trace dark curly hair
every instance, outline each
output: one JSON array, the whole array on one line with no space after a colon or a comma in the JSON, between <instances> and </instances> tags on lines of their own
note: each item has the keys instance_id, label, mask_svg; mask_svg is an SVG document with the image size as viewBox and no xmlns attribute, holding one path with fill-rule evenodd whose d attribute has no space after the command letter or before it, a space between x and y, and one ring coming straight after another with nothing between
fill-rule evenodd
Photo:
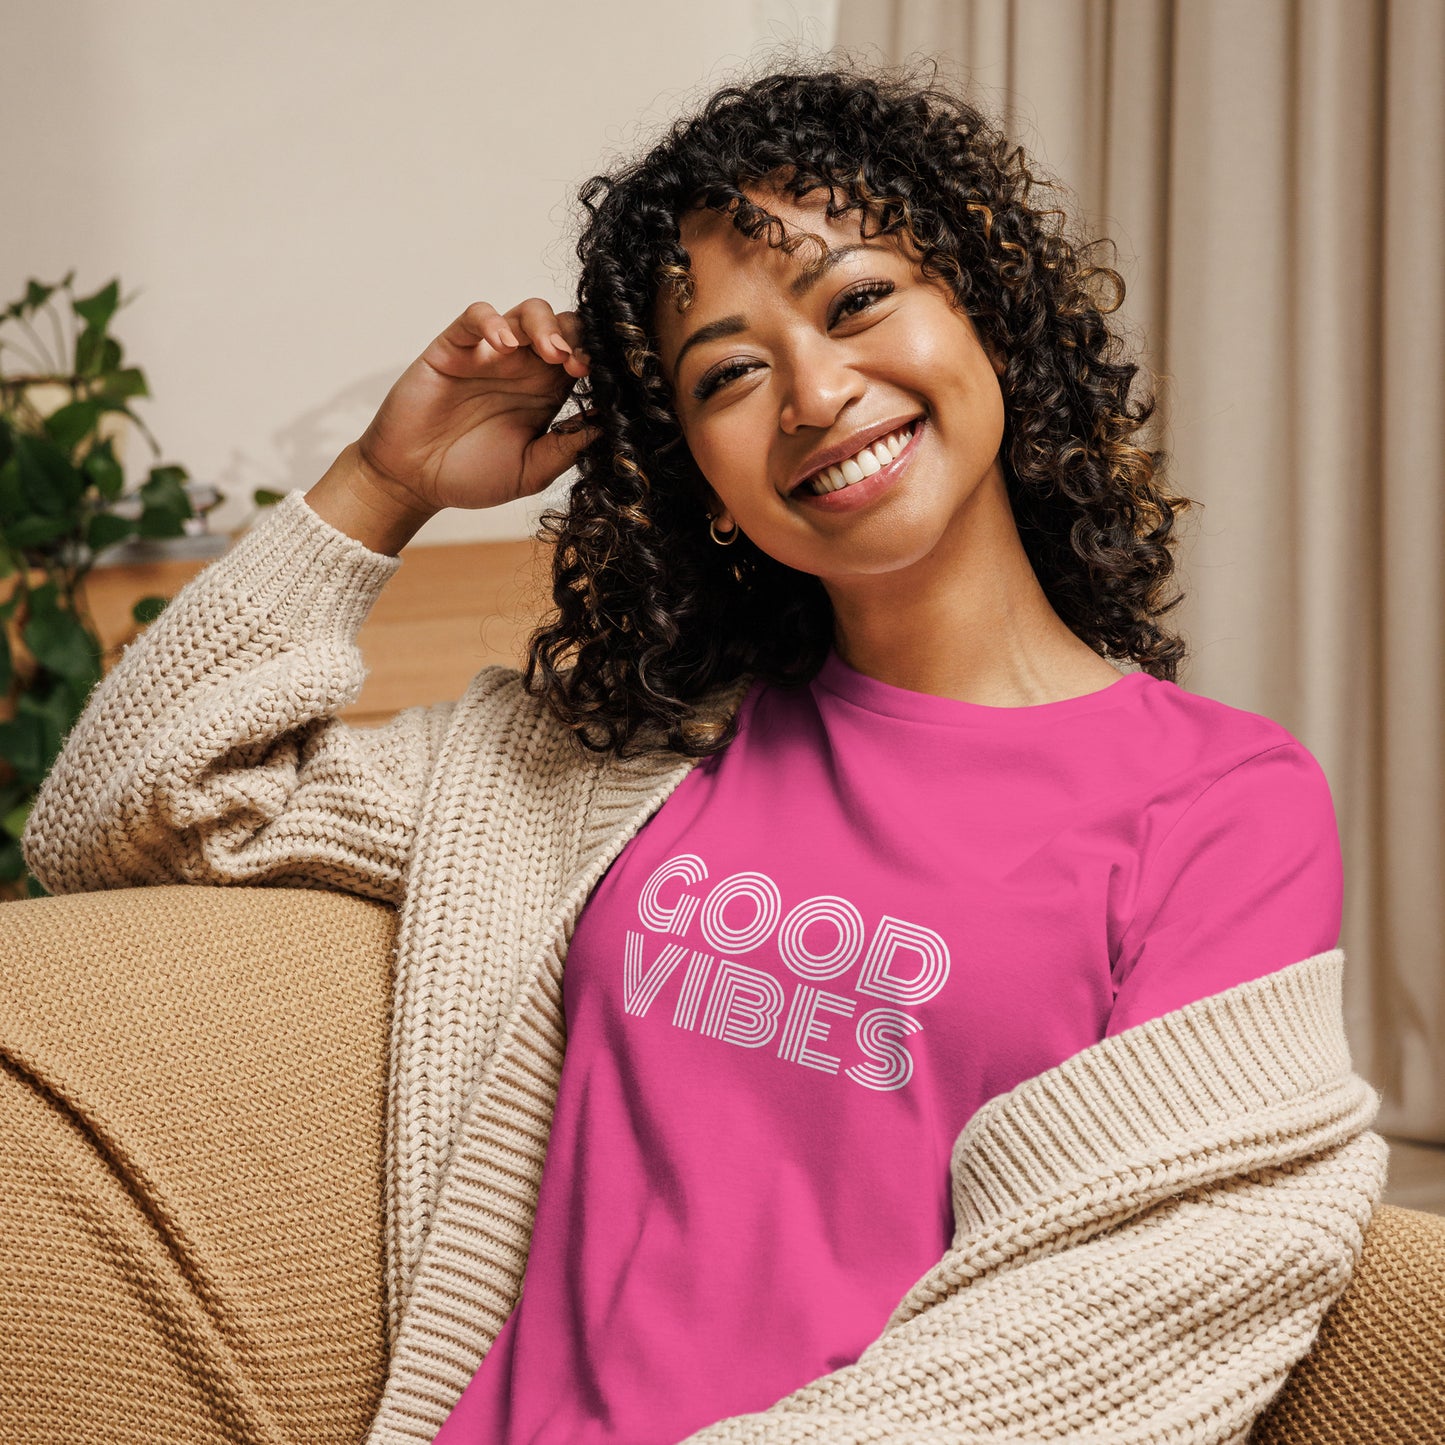
<instances>
[{"instance_id":1,"label":"dark curly hair","mask_svg":"<svg viewBox=\"0 0 1445 1445\"><path fill-rule=\"evenodd\" d=\"M1128 440L1155 412L1154 396L1129 402L1137 366L1105 319L1123 302L1124 280L1065 237L1065 212L1029 204L1036 177L1023 150L948 85L901 68L836 61L836 57L723 87L691 118L677 121L641 159L585 181L577 193L589 216L575 248L581 263L576 309L591 370L576 386L583 415L601 430L581 451L567 503L541 517L541 535L552 542L553 613L530 635L522 680L591 751L618 753L662 747L698 758L722 750L736 733L735 715L721 721L698 704L705 694L756 675L780 685L803 684L818 671L833 639L832 606L820 579L779 563L744 536L724 550L708 538L708 486L684 441L660 360L652 309L664 290L690 301L689 256L679 241L681 217L697 206L727 214L740 233L791 249L781 222L740 189L762 185L795 199L826 188L830 219L858 209L885 234L904 233L926 277L944 276L987 347L1005 357L1003 471L1019 536L1047 599L1067 627L1096 651L1172 681L1187 647L1158 623L1183 597L1162 595L1174 568L1174 515L1198 503L1166 494L1156 479L1167 454Z\"/></svg>"}]
</instances>

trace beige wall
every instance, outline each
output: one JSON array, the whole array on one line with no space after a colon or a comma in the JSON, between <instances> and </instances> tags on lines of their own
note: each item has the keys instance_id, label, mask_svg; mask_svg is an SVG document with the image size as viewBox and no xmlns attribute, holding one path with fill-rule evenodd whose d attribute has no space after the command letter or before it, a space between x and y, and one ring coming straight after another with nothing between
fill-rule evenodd
<instances>
[{"instance_id":1,"label":"beige wall","mask_svg":"<svg viewBox=\"0 0 1445 1445\"><path fill-rule=\"evenodd\" d=\"M470 302L483 298L504 309L533 294L570 304L576 223L568 198L577 183L666 124L678 107L756 55L790 43L821 50L832 44L837 0L701 4L664 0L549 0L524 6L452 0L218 4L143 0L12 0L0 7L0 116L6 200L0 234L0 305L20 296L27 278L55 281L73 266L80 295L119 275L131 302L114 321L129 360L145 369L154 398L137 406L171 460L228 494L212 525L229 530L249 517L251 489L308 487L367 422L397 374ZM570 478L544 495L485 512L446 511L418 534L419 543L527 535ZM143 480L151 454L137 434L126 455L129 483Z\"/></svg>"}]
</instances>

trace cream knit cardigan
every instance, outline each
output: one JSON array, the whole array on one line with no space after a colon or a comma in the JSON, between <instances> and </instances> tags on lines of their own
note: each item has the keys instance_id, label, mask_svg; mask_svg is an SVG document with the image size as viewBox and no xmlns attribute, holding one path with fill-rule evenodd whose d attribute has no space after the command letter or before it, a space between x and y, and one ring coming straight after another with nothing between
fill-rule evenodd
<instances>
[{"instance_id":1,"label":"cream knit cardigan","mask_svg":"<svg viewBox=\"0 0 1445 1445\"><path fill-rule=\"evenodd\" d=\"M174 597L96 688L41 790L22 839L28 867L52 893L155 883L268 884L349 890L399 907L389 1086L387 1236L391 1362L368 1445L432 1439L518 1300L565 1043L560 984L568 942L586 897L621 848L688 772L693 761L665 751L624 762L584 754L507 667L482 668L459 700L409 708L380 728L356 729L334 715L357 698L366 673L355 636L401 559L375 553L323 520L292 492ZM1343 952L1335 948L1102 1041L983 1105L958 1137L950 1160L956 1228L950 1249L908 1292L857 1362L806 1384L766 1410L715 1423L689 1438L701 1442L1152 1442L1243 1442L1347 1283L1384 1184L1388 1147L1370 1128L1381 1099L1352 1069L1342 1015ZM722 710L737 704L746 679L712 700Z\"/></svg>"}]
</instances>

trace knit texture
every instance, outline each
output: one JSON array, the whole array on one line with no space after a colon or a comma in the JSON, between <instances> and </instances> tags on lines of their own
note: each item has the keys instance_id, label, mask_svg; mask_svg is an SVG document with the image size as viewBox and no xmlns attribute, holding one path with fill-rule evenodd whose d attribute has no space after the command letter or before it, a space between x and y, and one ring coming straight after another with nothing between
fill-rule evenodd
<instances>
[{"instance_id":1,"label":"knit texture","mask_svg":"<svg viewBox=\"0 0 1445 1445\"><path fill-rule=\"evenodd\" d=\"M313 1445L362 1438L383 1386L385 1312L382 1258L383 1115L393 910L355 896L316 890L158 886L0 904L0 1440L6 1445Z\"/></svg>"},{"instance_id":2,"label":"knit texture","mask_svg":"<svg viewBox=\"0 0 1445 1445\"><path fill-rule=\"evenodd\" d=\"M39 795L22 843L29 866L52 893L153 882L267 883L344 889L400 907L389 1059L386 1182L389 1372L369 1442L429 1441L446 1417L518 1299L565 1042L560 981L568 942L592 886L695 762L661 750L625 762L584 753L510 668L484 667L459 701L407 709L380 729L354 729L333 715L358 696L366 672L354 637L400 559L381 557L330 526L293 492L182 591L97 687ZM863 1356L761 1412L708 1426L693 1441L1076 1440L1211 1442L1243 1440L1346 1285L1384 1182L1387 1146L1369 1130L1380 1096L1351 1069L1340 998L1344 955L1337 948L1107 1039L983 1106L960 1135L952 1159L956 1232L950 1251L911 1289ZM707 701L721 716L742 697L746 677Z\"/></svg>"}]
</instances>

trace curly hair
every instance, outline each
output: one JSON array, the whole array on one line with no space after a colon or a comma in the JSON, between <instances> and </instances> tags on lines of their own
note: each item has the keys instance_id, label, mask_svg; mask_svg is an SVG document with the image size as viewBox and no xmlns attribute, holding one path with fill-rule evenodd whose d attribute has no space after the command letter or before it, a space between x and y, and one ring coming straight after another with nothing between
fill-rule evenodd
<instances>
[{"instance_id":1,"label":"curly hair","mask_svg":"<svg viewBox=\"0 0 1445 1445\"><path fill-rule=\"evenodd\" d=\"M740 189L762 185L795 199L826 188L830 219L858 209L884 235L904 233L925 277L944 277L985 343L1005 358L1003 472L1019 536L1046 598L1066 625L1095 651L1173 681L1186 644L1160 627L1160 618L1183 599L1163 595L1174 568L1174 515L1198 503L1165 493L1157 478L1167 455L1128 440L1155 412L1154 395L1129 402L1137 366L1105 319L1123 300L1122 276L1087 260L1094 243L1070 243L1064 210L1030 205L1039 178L993 122L947 85L900 68L823 60L718 89L697 114L675 123L643 157L585 181L577 194L589 214L575 248L581 264L576 308L590 375L577 383L583 416L600 430L582 449L566 505L542 516L539 534L552 542L552 612L529 637L522 680L590 750L620 755L657 746L698 758L722 750L736 733L736 716L720 721L698 705L705 694L750 676L800 686L817 673L833 640L832 606L820 578L780 564L744 536L724 550L708 538L708 485L685 443L660 361L652 308L663 293L690 302L689 256L679 240L682 215L702 206L728 216L740 233L791 249L812 234L779 241L784 224Z\"/></svg>"}]
</instances>

